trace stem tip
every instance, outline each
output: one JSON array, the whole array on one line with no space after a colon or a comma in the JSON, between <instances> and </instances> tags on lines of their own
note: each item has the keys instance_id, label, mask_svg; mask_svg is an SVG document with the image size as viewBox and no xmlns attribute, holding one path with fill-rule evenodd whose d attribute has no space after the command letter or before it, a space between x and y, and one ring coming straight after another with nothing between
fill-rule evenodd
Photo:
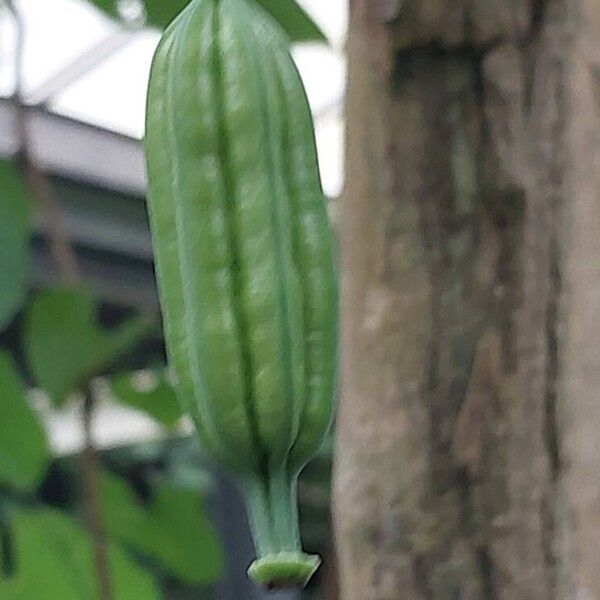
<instances>
[{"instance_id":1,"label":"stem tip","mask_svg":"<svg viewBox=\"0 0 600 600\"><path fill-rule=\"evenodd\" d=\"M249 577L257 584L265 587L270 590L300 588L305 587L320 565L321 561L318 555L309 555L298 552L281 552L268 555L255 561L248 570Z\"/></svg>"}]
</instances>

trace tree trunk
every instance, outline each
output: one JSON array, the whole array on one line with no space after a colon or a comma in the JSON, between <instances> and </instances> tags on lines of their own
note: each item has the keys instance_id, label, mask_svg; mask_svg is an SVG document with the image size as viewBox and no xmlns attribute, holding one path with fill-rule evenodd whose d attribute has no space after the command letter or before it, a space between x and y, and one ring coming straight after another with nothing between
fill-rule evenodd
<instances>
[{"instance_id":1,"label":"tree trunk","mask_svg":"<svg viewBox=\"0 0 600 600\"><path fill-rule=\"evenodd\" d=\"M600 1L592 0L352 0L349 45L347 185L341 208L344 314L342 384L335 482L335 511L343 600L512 600L600 600Z\"/></svg>"}]
</instances>

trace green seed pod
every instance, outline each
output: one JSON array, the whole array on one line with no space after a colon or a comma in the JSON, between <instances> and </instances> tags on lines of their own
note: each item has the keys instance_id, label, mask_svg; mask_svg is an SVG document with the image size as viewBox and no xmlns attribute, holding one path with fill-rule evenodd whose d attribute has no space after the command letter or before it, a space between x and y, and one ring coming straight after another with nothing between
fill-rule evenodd
<instances>
[{"instance_id":1,"label":"green seed pod","mask_svg":"<svg viewBox=\"0 0 600 600\"><path fill-rule=\"evenodd\" d=\"M337 367L338 323L338 288L331 231L319 179L312 119L302 83L290 54L290 42L274 21L251 0L193 0L163 35L153 62L147 103L146 148L149 183L149 208L169 361L175 371L179 397L194 419L204 448L220 463L236 475L247 502L258 558L248 571L254 580L269 587L306 583L317 567L319 558L302 553L297 519L296 480L301 469L317 453L330 425Z\"/></svg>"}]
</instances>

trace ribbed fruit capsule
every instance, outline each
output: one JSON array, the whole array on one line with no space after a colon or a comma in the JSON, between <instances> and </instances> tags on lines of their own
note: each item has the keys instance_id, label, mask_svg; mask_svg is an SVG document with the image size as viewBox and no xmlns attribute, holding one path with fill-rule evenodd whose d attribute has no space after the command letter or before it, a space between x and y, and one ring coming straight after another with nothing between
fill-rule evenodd
<instances>
[{"instance_id":1,"label":"ribbed fruit capsule","mask_svg":"<svg viewBox=\"0 0 600 600\"><path fill-rule=\"evenodd\" d=\"M298 530L295 485L298 473L319 449L330 425L337 367L338 293L333 240L320 183L311 114L300 77L291 58L289 40L268 15L251 0L193 0L163 35L153 61L148 95L145 145L149 180L149 206L159 288L169 360L175 372L179 397L194 419L204 448L218 461L237 476L248 505L258 556L249 573L257 582L270 586L304 583L316 569L319 558L303 554Z\"/></svg>"}]
</instances>

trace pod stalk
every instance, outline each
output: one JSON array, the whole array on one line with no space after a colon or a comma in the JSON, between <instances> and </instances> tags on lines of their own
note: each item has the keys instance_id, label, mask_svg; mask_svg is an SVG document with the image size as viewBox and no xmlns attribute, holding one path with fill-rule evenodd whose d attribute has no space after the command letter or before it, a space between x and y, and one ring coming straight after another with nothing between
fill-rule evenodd
<instances>
[{"instance_id":1,"label":"pod stalk","mask_svg":"<svg viewBox=\"0 0 600 600\"><path fill-rule=\"evenodd\" d=\"M248 575L255 583L270 590L279 589L304 587L319 567L321 561L317 555L311 555L303 553L299 529L296 486L296 477L291 477L284 468L271 469L265 476L256 476L242 482L242 488L248 508L249 519L256 545L257 558L248 570Z\"/></svg>"}]
</instances>

